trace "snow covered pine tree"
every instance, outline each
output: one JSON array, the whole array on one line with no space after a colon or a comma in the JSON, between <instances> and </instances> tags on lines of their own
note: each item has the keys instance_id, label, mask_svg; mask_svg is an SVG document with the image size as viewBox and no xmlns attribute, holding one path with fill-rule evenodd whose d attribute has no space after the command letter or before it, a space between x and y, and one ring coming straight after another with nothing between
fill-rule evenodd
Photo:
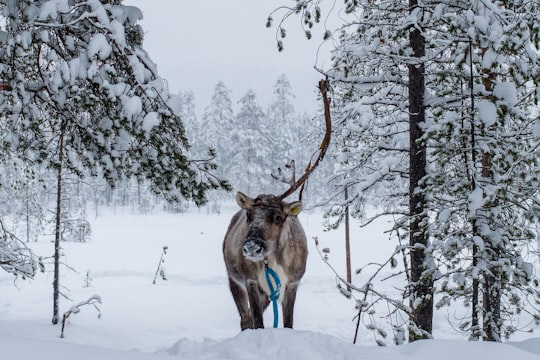
<instances>
[{"instance_id":1,"label":"snow covered pine tree","mask_svg":"<svg viewBox=\"0 0 540 360\"><path fill-rule=\"evenodd\" d=\"M191 160L189 154L189 145L177 107L178 99L169 93L165 82L157 73L156 66L142 47L143 31L137 23L143 16L137 7L122 5L122 0L24 1L4 0L0 5L6 23L0 37L0 76L2 83L0 94L0 113L2 117L2 150L31 163L42 163L57 171L58 199L61 199L62 175L68 172L78 175L102 176L112 185L124 178L149 179L153 191L170 201L191 200L198 204L204 204L208 190L229 187L226 182L216 177L213 172L216 167L210 154L207 159ZM58 322L58 259L55 259L53 324ZM58 258L60 215L60 201L58 200L55 253Z\"/></svg>"},{"instance_id":2,"label":"snow covered pine tree","mask_svg":"<svg viewBox=\"0 0 540 360\"><path fill-rule=\"evenodd\" d=\"M437 294L436 307L448 306L454 301L465 301L469 313L461 317L457 327L473 338L498 341L517 331L516 320L523 312L529 313L533 321L540 319L538 286L540 281L532 270L538 259L537 225L540 217L538 106L540 99L540 64L538 54L540 3L536 1L453 1L423 2L421 7L414 1L363 1L346 0L344 12L353 14L350 22L340 13L344 26L340 27L338 44L334 56L335 63L329 73L334 82L341 106L338 114L337 141L340 145L341 174L349 177L341 184L353 191L349 204L353 215L366 223L384 214L395 216L394 230L402 230L424 242L412 241L408 250L411 255L420 250L426 255L419 265L425 267L420 276L408 277L404 295L414 294L420 285L436 280L424 295ZM321 17L321 1L296 1L296 7L281 7L287 11L284 18L299 13L308 31ZM413 180L409 177L415 174L413 158L417 146L425 146L424 175ZM411 72L424 71L424 97L414 99L412 84L417 77ZM377 213L364 218L365 204L376 204ZM339 219L345 208L341 202L334 205L332 214ZM420 115L423 110L425 116L415 129L409 117ZM413 296L410 310L415 319L415 308L423 297ZM419 195L423 197L421 209L408 200ZM413 130L420 130L419 136L410 136ZM409 275L408 264L403 263L404 271ZM428 326L416 330L429 332ZM418 44L411 36L420 36ZM415 225L421 225L421 231L416 231ZM425 49L424 54L414 43Z\"/></svg>"}]
</instances>

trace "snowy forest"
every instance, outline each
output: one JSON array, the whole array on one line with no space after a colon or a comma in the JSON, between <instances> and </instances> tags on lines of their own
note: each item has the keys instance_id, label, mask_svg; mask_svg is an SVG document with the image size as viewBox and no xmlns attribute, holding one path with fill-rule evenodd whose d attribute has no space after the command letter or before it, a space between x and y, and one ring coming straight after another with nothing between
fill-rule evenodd
<instances>
[{"instance_id":1,"label":"snowy forest","mask_svg":"<svg viewBox=\"0 0 540 360\"><path fill-rule=\"evenodd\" d=\"M393 219L386 232L394 247L385 260L355 269L368 278L356 284L349 274L336 274L338 292L355 302L357 327L364 323L382 345L388 336L395 345L433 337L434 313L461 303L467 315L449 322L465 339L501 342L522 329L516 320L525 316L532 324L540 325L540 22L540 2L523 0L344 1L339 10L342 23L335 29L325 29L323 39L312 38L313 29L325 27L324 0L292 0L269 15L266 25L276 33L277 50L287 49L287 32L304 32L308 41L333 41L332 66L320 73L330 83L332 139L325 159L308 180L303 199L305 209L324 212L324 229L331 231L341 226L364 227L383 217ZM188 89L173 95L145 48L140 9L117 0L24 1L0 0L0 147L0 268L18 278L32 278L45 269L55 269L53 324L59 323L61 243L88 241L92 232L89 215L104 208L126 207L141 215L158 209L177 214L201 206L203 212L219 214L234 190L252 195L281 192L285 186L270 175L294 159L298 175L313 161L325 130L323 103L311 113L298 112L294 92L285 73L276 79L270 103L260 103L253 89L234 99L224 81L213 85L213 96L197 116L194 94ZM32 244L45 238L54 240L54 257L46 261L33 253ZM390 336L373 314L383 304L386 313L380 318L393 329ZM400 281L388 292L378 287L387 279Z\"/></svg>"}]
</instances>

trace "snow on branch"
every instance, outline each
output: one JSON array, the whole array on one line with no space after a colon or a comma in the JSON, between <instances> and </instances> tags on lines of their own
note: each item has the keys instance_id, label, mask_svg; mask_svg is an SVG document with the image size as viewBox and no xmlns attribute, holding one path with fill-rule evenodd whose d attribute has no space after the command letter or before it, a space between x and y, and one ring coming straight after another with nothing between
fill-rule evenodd
<instances>
[{"instance_id":1,"label":"snow on branch","mask_svg":"<svg viewBox=\"0 0 540 360\"><path fill-rule=\"evenodd\" d=\"M41 261L23 241L18 238L5 227L4 223L0 219L0 267L9 273L23 278L33 278L38 268L40 268L43 272L43 265Z\"/></svg>"},{"instance_id":2,"label":"snow on branch","mask_svg":"<svg viewBox=\"0 0 540 360\"><path fill-rule=\"evenodd\" d=\"M90 305L94 307L98 313L98 319L102 318L101 317L101 312L97 304L102 304L101 297L97 295L93 295L87 300L79 303L71 307L68 311L64 313L62 323L61 333L60 337L64 339L64 331L66 322L72 314L76 314L80 312L80 311L83 306Z\"/></svg>"},{"instance_id":3,"label":"snow on branch","mask_svg":"<svg viewBox=\"0 0 540 360\"><path fill-rule=\"evenodd\" d=\"M50 148L59 147L60 142L48 139L49 133L40 129L51 129L50 134L65 133L77 140L65 142L65 152L81 158L80 162L66 157L59 165L75 174L83 174L85 169L92 174L101 173L111 186L126 178L148 179L151 183L150 190L172 202L191 200L200 206L207 201L207 192L216 189L230 190L230 185L216 175L217 165L213 158L203 161L190 159L190 146L178 108L174 107L179 97L170 93L166 80L159 76L156 65L142 46L144 31L137 22L143 14L137 7L123 6L117 1L59 1L50 1L28 13L29 5L24 2L5 10L10 43L0 43L0 63L9 64L0 70L0 90L7 100L1 104L4 113L17 115L6 118L5 128L11 130L6 136L7 143L15 149L26 147L32 150L23 153L32 154L63 153ZM39 161L50 161L45 156Z\"/></svg>"}]
</instances>

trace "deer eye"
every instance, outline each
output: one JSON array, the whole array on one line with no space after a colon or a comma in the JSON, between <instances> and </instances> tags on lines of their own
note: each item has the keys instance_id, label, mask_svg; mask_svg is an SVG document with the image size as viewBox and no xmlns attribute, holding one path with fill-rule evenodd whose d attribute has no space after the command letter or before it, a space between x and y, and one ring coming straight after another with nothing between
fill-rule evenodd
<instances>
[{"instance_id":1,"label":"deer eye","mask_svg":"<svg viewBox=\"0 0 540 360\"><path fill-rule=\"evenodd\" d=\"M283 219L281 215L279 214L274 214L273 220L275 224L279 224L281 223Z\"/></svg>"},{"instance_id":2,"label":"deer eye","mask_svg":"<svg viewBox=\"0 0 540 360\"><path fill-rule=\"evenodd\" d=\"M248 222L252 222L253 218L253 216L252 211L250 211L248 210L246 215L247 217Z\"/></svg>"}]
</instances>

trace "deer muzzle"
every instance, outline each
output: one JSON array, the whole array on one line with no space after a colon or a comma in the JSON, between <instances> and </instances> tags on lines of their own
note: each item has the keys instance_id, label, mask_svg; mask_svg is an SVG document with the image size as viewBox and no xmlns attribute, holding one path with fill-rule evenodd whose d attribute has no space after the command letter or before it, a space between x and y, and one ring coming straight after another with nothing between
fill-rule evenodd
<instances>
[{"instance_id":1,"label":"deer muzzle","mask_svg":"<svg viewBox=\"0 0 540 360\"><path fill-rule=\"evenodd\" d=\"M246 258L254 262L258 261L263 260L266 252L266 246L264 241L258 238L249 238L244 242L243 249L243 253Z\"/></svg>"}]
</instances>

